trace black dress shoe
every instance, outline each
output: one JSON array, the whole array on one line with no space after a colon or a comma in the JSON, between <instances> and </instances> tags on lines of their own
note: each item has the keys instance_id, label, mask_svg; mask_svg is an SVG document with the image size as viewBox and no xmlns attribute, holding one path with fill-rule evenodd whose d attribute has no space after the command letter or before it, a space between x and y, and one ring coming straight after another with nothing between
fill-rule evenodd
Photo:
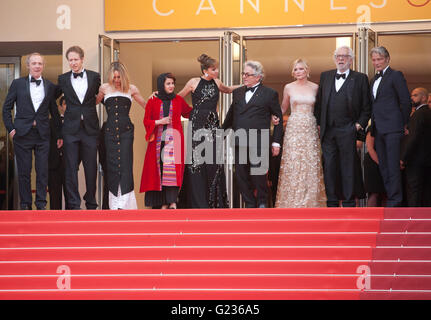
<instances>
[{"instance_id":1,"label":"black dress shoe","mask_svg":"<svg viewBox=\"0 0 431 320\"><path fill-rule=\"evenodd\" d=\"M46 210L46 207L44 206L42 207L37 207L37 210Z\"/></svg>"},{"instance_id":2,"label":"black dress shoe","mask_svg":"<svg viewBox=\"0 0 431 320\"><path fill-rule=\"evenodd\" d=\"M32 210L32 207L27 205L22 205L21 208L21 210Z\"/></svg>"},{"instance_id":3,"label":"black dress shoe","mask_svg":"<svg viewBox=\"0 0 431 320\"><path fill-rule=\"evenodd\" d=\"M266 205L265 204L261 204L257 207L260 208L266 208Z\"/></svg>"}]
</instances>

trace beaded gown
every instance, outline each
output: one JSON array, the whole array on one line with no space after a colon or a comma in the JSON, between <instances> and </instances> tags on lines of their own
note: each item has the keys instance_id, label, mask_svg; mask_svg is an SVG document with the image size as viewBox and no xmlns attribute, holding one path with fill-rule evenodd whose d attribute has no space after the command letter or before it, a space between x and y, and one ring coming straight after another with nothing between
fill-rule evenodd
<instances>
[{"instance_id":1,"label":"beaded gown","mask_svg":"<svg viewBox=\"0 0 431 320\"><path fill-rule=\"evenodd\" d=\"M132 99L130 93L124 93L117 91L105 95L104 100L106 111L108 116L105 128L104 136L106 152L106 165L107 169L106 176L108 182L109 196L109 207L111 210L122 209L137 209L137 205L134 190L133 167L133 151L134 127L129 116Z\"/></svg>"},{"instance_id":2,"label":"beaded gown","mask_svg":"<svg viewBox=\"0 0 431 320\"><path fill-rule=\"evenodd\" d=\"M315 100L315 94L311 92L302 94L298 93L290 95L291 114L288 119L283 143L283 147L275 207L286 208L311 207L322 207L326 206L326 197L321 158L321 150L316 121L313 112Z\"/></svg>"},{"instance_id":3,"label":"beaded gown","mask_svg":"<svg viewBox=\"0 0 431 320\"><path fill-rule=\"evenodd\" d=\"M201 78L199 83L192 95L192 99L193 109L190 114L190 118L188 134L187 159L185 171L185 176L182 191L186 196L187 207L192 208L221 208L228 207L225 181L224 166L222 160L217 161L217 155L221 155L222 144L217 144L217 131L220 127L217 111L217 105L219 98L219 90L215 81ZM207 152L201 148L203 140L207 142L209 146L212 146L212 157L204 152ZM200 140L196 141L189 136L195 137L198 131L203 133ZM203 131L199 131L201 129L206 129Z\"/></svg>"}]
</instances>

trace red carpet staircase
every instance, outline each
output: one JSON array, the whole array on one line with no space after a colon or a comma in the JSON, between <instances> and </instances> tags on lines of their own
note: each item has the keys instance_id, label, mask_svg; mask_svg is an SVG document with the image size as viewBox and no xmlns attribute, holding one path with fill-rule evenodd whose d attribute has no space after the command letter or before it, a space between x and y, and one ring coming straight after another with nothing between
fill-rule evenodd
<instances>
[{"instance_id":1,"label":"red carpet staircase","mask_svg":"<svg viewBox=\"0 0 431 320\"><path fill-rule=\"evenodd\" d=\"M0 212L0 299L173 299L177 300L236 299L244 300L317 299L431 299L431 213L429 209L392 209L374 208L326 209L288 209L182 210L90 211Z\"/></svg>"}]
</instances>

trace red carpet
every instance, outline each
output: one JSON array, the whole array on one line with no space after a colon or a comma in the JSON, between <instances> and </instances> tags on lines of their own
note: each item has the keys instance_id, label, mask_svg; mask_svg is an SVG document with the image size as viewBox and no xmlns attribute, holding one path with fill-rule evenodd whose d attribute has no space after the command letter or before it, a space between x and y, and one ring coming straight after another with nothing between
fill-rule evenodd
<instances>
[{"instance_id":1,"label":"red carpet","mask_svg":"<svg viewBox=\"0 0 431 320\"><path fill-rule=\"evenodd\" d=\"M0 299L137 299L214 300L237 299L241 300L318 299L431 299L431 213L429 209L338 208L334 209L286 209L182 210L90 211L0 212ZM364 273L370 273L370 277L364 280Z\"/></svg>"}]
</instances>

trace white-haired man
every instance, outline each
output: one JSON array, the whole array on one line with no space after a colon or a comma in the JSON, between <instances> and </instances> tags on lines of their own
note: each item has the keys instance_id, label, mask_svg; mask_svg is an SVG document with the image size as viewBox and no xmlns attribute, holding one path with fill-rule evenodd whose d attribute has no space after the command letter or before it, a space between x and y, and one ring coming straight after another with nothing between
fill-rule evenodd
<instances>
[{"instance_id":1,"label":"white-haired man","mask_svg":"<svg viewBox=\"0 0 431 320\"><path fill-rule=\"evenodd\" d=\"M356 143L358 132L365 128L370 117L371 105L368 77L362 73L356 72L350 69L353 61L353 53L350 47L343 46L336 49L334 53L334 61L337 68L321 74L318 92L315 107L315 115L320 134L323 157L324 178L327 197L327 207L337 207L341 199L343 207L355 207L355 179L362 179L354 174L358 171L356 159ZM341 185L337 185L339 172Z\"/></svg>"},{"instance_id":2,"label":"white-haired man","mask_svg":"<svg viewBox=\"0 0 431 320\"><path fill-rule=\"evenodd\" d=\"M267 174L269 163L269 131L271 123L271 115L275 115L278 119L282 119L282 115L277 92L271 88L265 87L262 83L264 76L264 71L262 65L257 61L247 61L244 66L244 70L242 74L244 86L238 88L233 91L233 100L223 125L223 129L232 128L235 132L235 136L239 137L239 142L235 144L235 176L239 190L244 200L246 207L251 208L257 207L262 208L267 206L268 195ZM280 151L283 129L281 121L274 128L272 150L272 155L277 156Z\"/></svg>"}]
</instances>

